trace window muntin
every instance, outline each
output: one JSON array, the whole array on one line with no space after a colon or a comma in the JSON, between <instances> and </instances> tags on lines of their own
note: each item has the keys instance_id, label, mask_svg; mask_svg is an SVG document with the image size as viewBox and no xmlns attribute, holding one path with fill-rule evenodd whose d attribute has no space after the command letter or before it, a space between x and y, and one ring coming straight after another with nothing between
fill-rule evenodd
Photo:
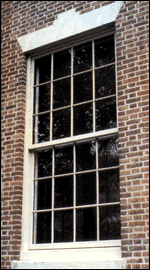
<instances>
[{"instance_id":1,"label":"window muntin","mask_svg":"<svg viewBox=\"0 0 150 270\"><path fill-rule=\"evenodd\" d=\"M117 127L116 108L114 38L115 37L111 37L86 43L51 55L46 58L52 64L46 64L50 73L48 82L48 72L46 72L45 79L45 83L40 77L40 73L41 67L37 67L43 61L38 59L35 62L34 108L33 119L33 144L66 138L70 138L69 144L64 146L58 144L44 150L35 150L34 198L33 217L33 244L48 243L88 241L95 241L120 238L119 201L119 163L118 154L117 137L113 135L109 138L97 137L89 139L88 134ZM87 140L72 141L73 136L79 136L84 134L87 136ZM112 230L114 225L117 230ZM101 58L99 51L103 53ZM108 45L110 41L110 49ZM44 78L43 73L41 78Z\"/></svg>"}]
</instances>

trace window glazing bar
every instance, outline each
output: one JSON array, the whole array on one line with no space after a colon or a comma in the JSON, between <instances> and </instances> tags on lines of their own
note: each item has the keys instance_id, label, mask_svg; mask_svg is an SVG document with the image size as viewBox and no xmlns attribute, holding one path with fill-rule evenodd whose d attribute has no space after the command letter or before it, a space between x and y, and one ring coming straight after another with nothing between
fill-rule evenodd
<instances>
[{"instance_id":1,"label":"window glazing bar","mask_svg":"<svg viewBox=\"0 0 150 270\"><path fill-rule=\"evenodd\" d=\"M75 209L90 208L94 208L98 206L98 207L101 206L99 207L108 206L120 205L120 201L118 202L113 202L107 203L95 204L85 205L77 206L73 207L75 206L69 207L63 207L59 208L49 209L35 210L31 212L35 213L48 212L58 211L62 211Z\"/></svg>"},{"instance_id":2,"label":"window glazing bar","mask_svg":"<svg viewBox=\"0 0 150 270\"><path fill-rule=\"evenodd\" d=\"M52 116L53 102L53 81L52 83L51 81L50 93L50 111L51 109L50 114L50 142L52 139L52 129L53 121ZM51 56L51 80L52 82L53 78L53 60L54 62L53 53Z\"/></svg>"}]
</instances>

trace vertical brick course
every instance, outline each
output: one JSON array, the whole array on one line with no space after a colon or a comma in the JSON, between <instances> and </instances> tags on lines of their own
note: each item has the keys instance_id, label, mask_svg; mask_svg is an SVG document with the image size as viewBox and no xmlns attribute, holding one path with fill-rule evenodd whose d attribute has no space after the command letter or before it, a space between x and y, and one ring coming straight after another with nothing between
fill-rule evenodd
<instances>
[{"instance_id":1,"label":"vertical brick course","mask_svg":"<svg viewBox=\"0 0 150 270\"><path fill-rule=\"evenodd\" d=\"M148 105L149 97L149 59L148 55L149 51L149 1L124 1L123 5L116 21L116 45L117 67L118 122L119 136L120 170L121 233L122 249L122 257L126 258L126 269L149 269L148 262L148 224L149 218L148 214L149 162L148 150L149 148L149 109ZM3 269L11 269L11 260L20 260L22 214L23 165L24 161L24 145L26 96L26 58L21 49L17 41L17 37L30 33L53 24L53 22L59 14L73 8L81 14L114 2L115 1L2 1L2 79L1 88L2 93L1 97L2 103L1 123L2 137L2 162L1 166L2 178L2 206L1 267Z\"/></svg>"}]
</instances>

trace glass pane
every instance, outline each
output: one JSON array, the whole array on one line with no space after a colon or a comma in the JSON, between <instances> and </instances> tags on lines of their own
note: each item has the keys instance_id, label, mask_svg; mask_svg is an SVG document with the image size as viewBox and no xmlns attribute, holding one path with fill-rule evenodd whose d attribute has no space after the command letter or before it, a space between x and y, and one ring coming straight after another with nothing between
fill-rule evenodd
<instances>
[{"instance_id":1,"label":"glass pane","mask_svg":"<svg viewBox=\"0 0 150 270\"><path fill-rule=\"evenodd\" d=\"M99 174L99 202L102 203L115 202L119 202L119 171L118 169L116 170L100 171Z\"/></svg>"},{"instance_id":2,"label":"glass pane","mask_svg":"<svg viewBox=\"0 0 150 270\"><path fill-rule=\"evenodd\" d=\"M115 62L115 54L114 41L114 37L112 36L113 37L102 39L96 40L95 43L95 66L97 67L102 66Z\"/></svg>"},{"instance_id":3,"label":"glass pane","mask_svg":"<svg viewBox=\"0 0 150 270\"><path fill-rule=\"evenodd\" d=\"M33 130L34 128L34 143L38 143L45 142L50 140L50 113L46 113L46 114L39 115L34 117Z\"/></svg>"},{"instance_id":4,"label":"glass pane","mask_svg":"<svg viewBox=\"0 0 150 270\"><path fill-rule=\"evenodd\" d=\"M92 103L88 103L83 105L77 106L74 107L74 135L78 135L88 133L93 132L93 108Z\"/></svg>"},{"instance_id":5,"label":"glass pane","mask_svg":"<svg viewBox=\"0 0 150 270\"><path fill-rule=\"evenodd\" d=\"M50 209L51 208L52 198L52 181L51 179L47 179L45 180L35 181L35 192L37 192L37 209L34 210ZM35 195L36 197L36 194Z\"/></svg>"},{"instance_id":6,"label":"glass pane","mask_svg":"<svg viewBox=\"0 0 150 270\"><path fill-rule=\"evenodd\" d=\"M54 79L60 78L71 74L71 51L72 50L68 49L67 50L59 52L54 54Z\"/></svg>"},{"instance_id":7,"label":"glass pane","mask_svg":"<svg viewBox=\"0 0 150 270\"><path fill-rule=\"evenodd\" d=\"M76 241L92 241L97 240L96 223L97 223L96 212L96 208L86 208L82 209L77 209L76 212Z\"/></svg>"},{"instance_id":8,"label":"glass pane","mask_svg":"<svg viewBox=\"0 0 150 270\"><path fill-rule=\"evenodd\" d=\"M92 100L92 72L88 72L86 73L74 76L74 103L78 103L83 102L88 100Z\"/></svg>"},{"instance_id":9,"label":"glass pane","mask_svg":"<svg viewBox=\"0 0 150 270\"><path fill-rule=\"evenodd\" d=\"M72 242L73 240L73 210L68 210L66 211L58 211L54 212L54 242Z\"/></svg>"},{"instance_id":10,"label":"glass pane","mask_svg":"<svg viewBox=\"0 0 150 270\"><path fill-rule=\"evenodd\" d=\"M67 177L63 177L55 178L55 208L65 207L69 207L73 206L73 176L65 176Z\"/></svg>"},{"instance_id":11,"label":"glass pane","mask_svg":"<svg viewBox=\"0 0 150 270\"><path fill-rule=\"evenodd\" d=\"M35 240L37 244L44 243L51 243L51 212L46 212L48 213L34 213L34 227L36 230L36 238Z\"/></svg>"},{"instance_id":12,"label":"glass pane","mask_svg":"<svg viewBox=\"0 0 150 270\"><path fill-rule=\"evenodd\" d=\"M92 42L90 42L88 43L74 47L74 56L73 54L74 62L74 73L75 73L90 69L92 68Z\"/></svg>"},{"instance_id":13,"label":"glass pane","mask_svg":"<svg viewBox=\"0 0 150 270\"><path fill-rule=\"evenodd\" d=\"M71 111L70 113L70 108L66 109L60 110L53 112L53 140L61 138L69 137L70 135L70 119L71 115L70 117Z\"/></svg>"},{"instance_id":14,"label":"glass pane","mask_svg":"<svg viewBox=\"0 0 150 270\"><path fill-rule=\"evenodd\" d=\"M39 87L34 88L34 113L37 113L35 114L42 112L50 110L50 84L45 84L47 85L43 85Z\"/></svg>"},{"instance_id":15,"label":"glass pane","mask_svg":"<svg viewBox=\"0 0 150 270\"><path fill-rule=\"evenodd\" d=\"M115 94L115 65L111 66L99 69L100 70L95 70L95 92L96 98L98 98Z\"/></svg>"},{"instance_id":16,"label":"glass pane","mask_svg":"<svg viewBox=\"0 0 150 270\"><path fill-rule=\"evenodd\" d=\"M77 206L81 205L85 205L94 204L96 203L96 172L92 172L94 173L78 174L76 176L76 204Z\"/></svg>"},{"instance_id":17,"label":"glass pane","mask_svg":"<svg viewBox=\"0 0 150 270\"><path fill-rule=\"evenodd\" d=\"M69 105L70 105L70 95L71 83L71 79L69 78L61 80L60 80L53 83L53 106L54 110L56 108L63 107Z\"/></svg>"},{"instance_id":18,"label":"glass pane","mask_svg":"<svg viewBox=\"0 0 150 270\"><path fill-rule=\"evenodd\" d=\"M99 161L99 168L103 168L107 167L118 166L119 164L119 160L118 143L118 138L114 137L115 138L111 138L103 140L99 140L99 147L98 151Z\"/></svg>"},{"instance_id":19,"label":"glass pane","mask_svg":"<svg viewBox=\"0 0 150 270\"><path fill-rule=\"evenodd\" d=\"M114 97L103 100L100 100L96 102L96 131L104 130L106 129L115 128L117 124L116 119L116 98Z\"/></svg>"},{"instance_id":20,"label":"glass pane","mask_svg":"<svg viewBox=\"0 0 150 270\"><path fill-rule=\"evenodd\" d=\"M96 168L96 146L94 141L89 141L91 142L81 143L76 145L76 171L80 171L91 170Z\"/></svg>"},{"instance_id":21,"label":"glass pane","mask_svg":"<svg viewBox=\"0 0 150 270\"><path fill-rule=\"evenodd\" d=\"M69 146L69 147L60 148L56 148L55 151L55 175L60 174L70 173L73 172L73 146Z\"/></svg>"},{"instance_id":22,"label":"glass pane","mask_svg":"<svg viewBox=\"0 0 150 270\"><path fill-rule=\"evenodd\" d=\"M52 150L44 150L42 151L38 151L37 154L37 167L35 167L35 178L38 178L42 177L51 176L52 174Z\"/></svg>"},{"instance_id":23,"label":"glass pane","mask_svg":"<svg viewBox=\"0 0 150 270\"><path fill-rule=\"evenodd\" d=\"M120 206L116 205L118 206L105 206L100 208L100 240L107 240L120 239Z\"/></svg>"},{"instance_id":24,"label":"glass pane","mask_svg":"<svg viewBox=\"0 0 150 270\"><path fill-rule=\"evenodd\" d=\"M35 74L34 83L35 85L41 83L43 83L47 81L50 81L51 77L51 55L50 55L43 57L39 59L36 59L35 62Z\"/></svg>"}]
</instances>

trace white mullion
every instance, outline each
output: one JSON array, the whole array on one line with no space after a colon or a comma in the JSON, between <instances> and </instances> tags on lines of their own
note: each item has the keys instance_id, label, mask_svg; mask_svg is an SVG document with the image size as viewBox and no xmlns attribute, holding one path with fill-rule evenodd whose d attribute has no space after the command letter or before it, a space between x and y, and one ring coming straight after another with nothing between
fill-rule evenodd
<instances>
[{"instance_id":1,"label":"white mullion","mask_svg":"<svg viewBox=\"0 0 150 270\"><path fill-rule=\"evenodd\" d=\"M52 212L51 216L52 214L51 219L52 220L51 223L52 223L51 230L51 242L54 243L54 180L55 164L55 151L53 146L52 151Z\"/></svg>"},{"instance_id":2,"label":"white mullion","mask_svg":"<svg viewBox=\"0 0 150 270\"><path fill-rule=\"evenodd\" d=\"M54 65L53 53L51 56L51 86L50 91L51 89L50 94L50 141L52 141L52 133L53 129L52 131L53 119L52 111L53 107L53 63Z\"/></svg>"},{"instance_id":3,"label":"white mullion","mask_svg":"<svg viewBox=\"0 0 150 270\"><path fill-rule=\"evenodd\" d=\"M73 81L73 47L71 47L71 137L73 137L73 123L74 125L73 120L73 96L74 92Z\"/></svg>"},{"instance_id":4,"label":"white mullion","mask_svg":"<svg viewBox=\"0 0 150 270\"><path fill-rule=\"evenodd\" d=\"M93 97L93 132L95 132L95 121L96 123L95 118L95 114L96 116L95 109L95 73L94 69L95 65L95 58L94 43L94 39L92 42L92 78L93 76L92 80L93 78L92 82L93 81L92 85Z\"/></svg>"},{"instance_id":5,"label":"white mullion","mask_svg":"<svg viewBox=\"0 0 150 270\"><path fill-rule=\"evenodd\" d=\"M76 169L76 146L74 142L73 149L73 158L74 168L73 183L73 190L74 194L73 199L73 207L74 205L73 214L73 226L74 224L73 229L73 242L76 242L76 208L75 210L76 202L76 173L75 175Z\"/></svg>"}]
</instances>

